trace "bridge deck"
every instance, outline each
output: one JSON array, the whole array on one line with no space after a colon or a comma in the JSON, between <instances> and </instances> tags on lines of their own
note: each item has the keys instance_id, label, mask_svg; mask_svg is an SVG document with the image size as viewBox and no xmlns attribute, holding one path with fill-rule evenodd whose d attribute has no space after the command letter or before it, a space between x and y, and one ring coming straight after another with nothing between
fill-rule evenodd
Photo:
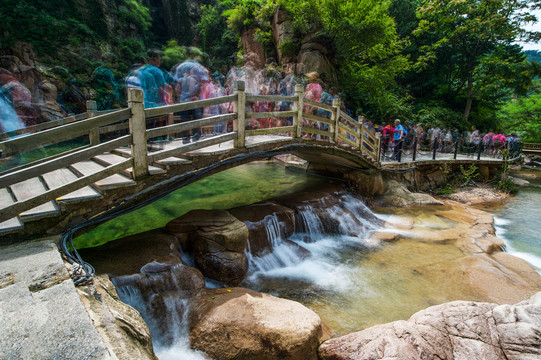
<instances>
[{"instance_id":1,"label":"bridge deck","mask_svg":"<svg viewBox=\"0 0 541 360\"><path fill-rule=\"evenodd\" d=\"M29 236L47 231L59 231L54 226L66 226L71 220L80 221L120 204L155 197L171 182L195 174L193 179L243 163L285 153L294 153L308 162L315 170L340 171L347 169L387 168L412 166L406 148L401 163L380 159L381 138L366 127L363 119L354 119L340 109L339 101L331 106L303 100L304 89L299 84L295 89L295 95L286 99L293 103L291 110L260 113L252 113L246 102L264 99L273 102L284 102L284 97L261 97L244 94L244 85L239 82L233 95L148 109L143 108L143 92L135 89L129 90L129 107L99 115L89 114L56 127L48 126L34 133L17 136L0 141L3 163L9 162L11 157L62 142L84 138L89 141L86 145L0 173L0 235L8 234L11 240L22 231ZM156 117L171 117L175 113L232 102L235 106L233 112L179 123L171 122L156 128ZM223 123L233 123L233 131L225 134L208 134L194 143L186 144L180 139L168 141L151 141L166 139L198 129L208 129ZM247 119L276 118L288 119L288 126L247 130ZM476 162L476 156L459 155L457 160L452 160L453 154L437 154L437 162L446 161ZM418 152L416 162L432 162L431 154ZM324 107L331 118L314 115L316 110ZM502 161L483 157L483 161Z\"/></svg>"},{"instance_id":2,"label":"bridge deck","mask_svg":"<svg viewBox=\"0 0 541 360\"><path fill-rule=\"evenodd\" d=\"M89 160L75 163L68 168L63 168L0 189L0 210L14 203L43 193L50 189L55 189L62 185L68 184L84 176L94 174L102 170L109 165L117 164L125 159L130 153L130 148L120 148L98 155ZM19 230L24 227L24 223L58 215L62 203L80 203L101 197L104 191L137 185L136 181L132 180L132 168L126 170L103 179L93 184L70 193L20 214L19 216L0 223L0 235ZM149 166L149 175L167 174L167 168L176 165L184 165L192 163L187 158L197 155L213 154L219 152L226 152L234 149L233 139L229 141L186 153L183 157L170 157L158 161L153 165ZM246 138L246 147L267 143L277 144L281 141L293 140L293 137L274 135L259 135ZM177 148L184 145L181 139L164 142L161 150L167 150Z\"/></svg>"}]
</instances>

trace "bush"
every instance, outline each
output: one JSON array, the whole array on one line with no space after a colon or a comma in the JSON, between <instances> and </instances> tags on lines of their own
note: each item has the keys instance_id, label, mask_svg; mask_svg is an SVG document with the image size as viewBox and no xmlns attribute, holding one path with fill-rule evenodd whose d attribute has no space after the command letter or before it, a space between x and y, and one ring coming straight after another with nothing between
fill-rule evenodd
<instances>
[{"instance_id":1,"label":"bush","mask_svg":"<svg viewBox=\"0 0 541 360\"><path fill-rule=\"evenodd\" d=\"M510 178L506 178L506 179L498 181L496 188L499 190L509 194L513 194L517 193L519 189L518 188L513 182Z\"/></svg>"},{"instance_id":2,"label":"bush","mask_svg":"<svg viewBox=\"0 0 541 360\"><path fill-rule=\"evenodd\" d=\"M286 39L280 44L279 49L280 53L285 57L290 58L296 58L297 55L300 50L301 45L300 41L290 39Z\"/></svg>"}]
</instances>

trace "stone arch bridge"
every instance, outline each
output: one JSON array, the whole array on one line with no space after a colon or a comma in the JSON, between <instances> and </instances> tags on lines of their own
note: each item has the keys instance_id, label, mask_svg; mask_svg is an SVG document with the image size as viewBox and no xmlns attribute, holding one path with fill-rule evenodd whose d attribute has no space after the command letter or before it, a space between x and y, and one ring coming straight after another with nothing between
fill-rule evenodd
<instances>
[{"instance_id":1,"label":"stone arch bridge","mask_svg":"<svg viewBox=\"0 0 541 360\"><path fill-rule=\"evenodd\" d=\"M67 227L110 209L148 201L161 194L217 172L245 163L282 154L293 154L307 161L312 171L339 173L355 170L403 171L408 168L435 167L443 162L462 163L477 163L485 167L500 166L501 160L460 157L450 154L448 158L418 160L402 163L380 161L380 138L372 131L366 128L361 118L355 120L341 110L339 100L335 100L331 106L304 99L302 86L296 87L294 96L265 96L245 94L243 82L238 82L232 95L216 98L160 107L144 109L142 90L130 89L128 98L129 108L99 114L90 101L88 113L50 123L41 124L10 134L0 134L1 166L5 169L0 175L0 244L6 244L41 235L60 233ZM233 112L180 123L175 113L213 106L225 103ZM268 112L252 112L250 105L259 101L289 103L288 110ZM255 129L259 119L282 119L283 126ZM232 125L232 131L215 134L212 130L219 124ZM186 144L187 134L195 128L204 135ZM42 154L37 160L20 162L22 154ZM68 151L50 152L51 145L60 148L67 142L72 144Z\"/></svg>"}]
</instances>

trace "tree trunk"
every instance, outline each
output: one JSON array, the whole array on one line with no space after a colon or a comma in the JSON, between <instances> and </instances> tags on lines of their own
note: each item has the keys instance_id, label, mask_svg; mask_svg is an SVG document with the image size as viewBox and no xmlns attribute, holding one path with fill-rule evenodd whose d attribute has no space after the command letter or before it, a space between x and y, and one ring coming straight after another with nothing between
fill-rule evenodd
<instances>
[{"instance_id":1,"label":"tree trunk","mask_svg":"<svg viewBox=\"0 0 541 360\"><path fill-rule=\"evenodd\" d=\"M467 86L467 99L466 106L464 112L464 119L467 123L468 120L472 105L473 99L473 71L471 70L468 75Z\"/></svg>"}]
</instances>

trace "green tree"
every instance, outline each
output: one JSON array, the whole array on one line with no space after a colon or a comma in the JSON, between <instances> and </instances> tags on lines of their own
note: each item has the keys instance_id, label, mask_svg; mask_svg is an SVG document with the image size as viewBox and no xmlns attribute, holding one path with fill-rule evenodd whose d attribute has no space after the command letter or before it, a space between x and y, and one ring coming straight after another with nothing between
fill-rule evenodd
<instances>
[{"instance_id":1,"label":"green tree","mask_svg":"<svg viewBox=\"0 0 541 360\"><path fill-rule=\"evenodd\" d=\"M187 55L187 51L184 46L180 46L176 40L171 40L167 42L166 46L164 46L162 60L164 68L170 69L181 61L186 60Z\"/></svg>"},{"instance_id":2,"label":"green tree","mask_svg":"<svg viewBox=\"0 0 541 360\"><path fill-rule=\"evenodd\" d=\"M229 28L227 24L227 18L231 15L231 11L235 8L237 2L233 0L219 0L213 5L203 5L201 8L201 17L199 22L196 26L196 30L199 35L201 44L203 51L209 54L214 68L222 68L232 64L233 60L232 56L238 51L239 43L239 35Z\"/></svg>"},{"instance_id":3,"label":"green tree","mask_svg":"<svg viewBox=\"0 0 541 360\"><path fill-rule=\"evenodd\" d=\"M523 140L531 142L541 142L541 79L534 84L536 85L532 93L527 96L517 98L509 101L503 106L498 115L503 129L507 132L516 132Z\"/></svg>"},{"instance_id":4,"label":"green tree","mask_svg":"<svg viewBox=\"0 0 541 360\"><path fill-rule=\"evenodd\" d=\"M506 50L519 38L526 40L536 40L541 38L541 33L525 31L521 26L537 20L529 11L532 5L541 6L541 0L479 0L475 1L455 0L444 1L440 0L420 0L418 15L420 19L419 28L415 31L415 35L429 35L435 41L420 48L420 55L417 60L417 69L424 69L431 64L436 64L442 59L451 59L454 66L448 74L447 82L449 90L459 94L464 94L465 102L463 112L463 118L468 121L474 100L496 83L506 81L509 75L514 76L514 72L504 68L524 62L524 58L514 60L506 55ZM493 70L499 71L496 75Z\"/></svg>"}]
</instances>

